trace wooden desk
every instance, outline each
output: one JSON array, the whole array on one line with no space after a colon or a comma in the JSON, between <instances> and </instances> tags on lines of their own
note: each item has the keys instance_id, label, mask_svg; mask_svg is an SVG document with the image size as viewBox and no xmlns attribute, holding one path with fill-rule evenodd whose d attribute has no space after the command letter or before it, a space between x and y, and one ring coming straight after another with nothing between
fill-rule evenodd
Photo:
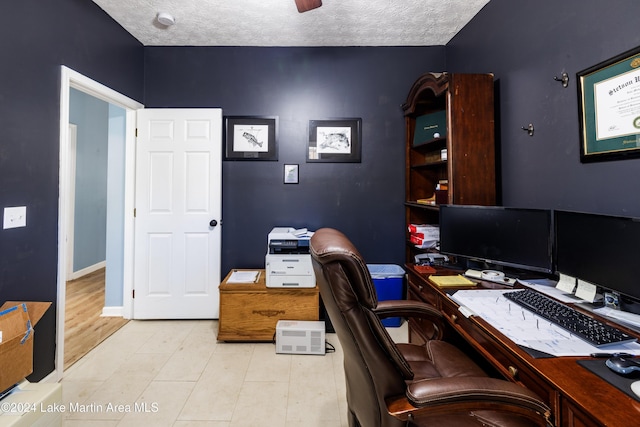
<instances>
[{"instance_id":1,"label":"wooden desk","mask_svg":"<svg viewBox=\"0 0 640 427\"><path fill-rule=\"evenodd\" d=\"M415 270L412 264L406 264L408 275L408 299L430 302L443 313L451 329L450 333L452 338L461 338L481 356L498 373L505 378L522 384L539 394L551 407L556 426L585 427L607 426L626 427L640 425L640 403L576 363L577 360L590 358L577 357L533 358L481 318L474 316L467 318L460 314L457 304L446 295L446 289L442 289L430 283L427 275L421 274ZM423 342L425 336L422 332L424 326L412 319L409 322L409 333L411 342ZM483 282L480 288L504 288L506 287L488 282ZM638 334L616 325L637 338Z\"/></svg>"},{"instance_id":2,"label":"wooden desk","mask_svg":"<svg viewBox=\"0 0 640 427\"><path fill-rule=\"evenodd\" d=\"M305 320L316 321L319 317L319 290L317 286L313 288L267 288L265 271L261 269L258 283L227 283L233 269L220 285L220 308L217 339L221 341L273 341L275 337L276 325L278 320Z\"/></svg>"}]
</instances>

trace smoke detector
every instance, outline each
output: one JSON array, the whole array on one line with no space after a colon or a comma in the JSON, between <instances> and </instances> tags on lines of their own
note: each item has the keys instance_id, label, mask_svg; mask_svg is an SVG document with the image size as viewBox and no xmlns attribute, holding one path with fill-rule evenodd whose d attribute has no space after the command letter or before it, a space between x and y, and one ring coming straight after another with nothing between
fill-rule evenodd
<instances>
[{"instance_id":1,"label":"smoke detector","mask_svg":"<svg viewBox=\"0 0 640 427\"><path fill-rule=\"evenodd\" d=\"M157 16L157 21L161 24L168 27L174 25L175 23L175 18L170 13L164 12L159 12Z\"/></svg>"}]
</instances>

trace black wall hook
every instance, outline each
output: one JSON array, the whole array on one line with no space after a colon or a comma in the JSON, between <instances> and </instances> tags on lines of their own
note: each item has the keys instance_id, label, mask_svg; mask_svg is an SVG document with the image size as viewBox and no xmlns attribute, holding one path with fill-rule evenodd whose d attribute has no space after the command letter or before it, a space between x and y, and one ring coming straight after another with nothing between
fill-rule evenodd
<instances>
[{"instance_id":1,"label":"black wall hook","mask_svg":"<svg viewBox=\"0 0 640 427\"><path fill-rule=\"evenodd\" d=\"M563 72L561 76L561 78L559 78L556 76L554 76L554 80L557 81L562 82L562 86L565 88L567 88L569 83L569 77L567 73L565 72Z\"/></svg>"},{"instance_id":2,"label":"black wall hook","mask_svg":"<svg viewBox=\"0 0 640 427\"><path fill-rule=\"evenodd\" d=\"M529 136L533 136L534 134L534 128L533 124L530 124L526 127L522 127L522 130L527 131Z\"/></svg>"}]
</instances>

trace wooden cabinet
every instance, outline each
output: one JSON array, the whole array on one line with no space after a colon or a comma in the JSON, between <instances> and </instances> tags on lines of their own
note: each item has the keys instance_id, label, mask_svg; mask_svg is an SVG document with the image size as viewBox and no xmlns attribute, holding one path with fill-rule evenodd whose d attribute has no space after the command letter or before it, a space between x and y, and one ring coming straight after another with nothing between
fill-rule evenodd
<instances>
[{"instance_id":1,"label":"wooden cabinet","mask_svg":"<svg viewBox=\"0 0 640 427\"><path fill-rule=\"evenodd\" d=\"M261 269L258 283L228 283L231 271L220 285L220 309L217 339L221 341L273 341L275 337L276 325L278 320L302 320L317 321L319 317L319 291L318 287L293 289L289 288L267 288L265 282L265 272Z\"/></svg>"},{"instance_id":2,"label":"wooden cabinet","mask_svg":"<svg viewBox=\"0 0 640 427\"><path fill-rule=\"evenodd\" d=\"M438 224L438 204L463 204L496 205L496 169L493 74L466 74L428 73L421 76L412 87L403 108L406 125L406 165L405 208L406 224ZM415 246L407 243L407 262L411 261L418 251ZM445 130L435 126L440 120L444 120ZM435 198L431 205L425 200ZM438 186L442 189L436 192Z\"/></svg>"}]
</instances>

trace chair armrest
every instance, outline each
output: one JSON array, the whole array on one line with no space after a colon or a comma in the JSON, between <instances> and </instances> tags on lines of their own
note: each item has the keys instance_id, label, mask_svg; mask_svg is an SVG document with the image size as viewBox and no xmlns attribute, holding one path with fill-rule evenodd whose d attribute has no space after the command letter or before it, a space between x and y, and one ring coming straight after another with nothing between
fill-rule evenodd
<instances>
[{"instance_id":1,"label":"chair armrest","mask_svg":"<svg viewBox=\"0 0 640 427\"><path fill-rule=\"evenodd\" d=\"M528 418L536 422L541 426L553 426L550 409L535 393L524 387L505 380L483 377L452 377L417 381L408 385L406 396L399 396L387 399L387 406L390 414L395 417L404 421L411 420L421 416L449 414L488 410L494 411L507 412Z\"/></svg>"},{"instance_id":2,"label":"chair armrest","mask_svg":"<svg viewBox=\"0 0 640 427\"><path fill-rule=\"evenodd\" d=\"M441 312L433 306L423 302L411 300L389 300L378 302L377 306L373 311L379 318L398 317L413 318L417 318L428 321L432 327L431 335L430 339L442 339L446 326L444 318Z\"/></svg>"},{"instance_id":3,"label":"chair armrest","mask_svg":"<svg viewBox=\"0 0 640 427\"><path fill-rule=\"evenodd\" d=\"M410 300L387 300L385 301L379 301L377 307L373 310L380 318L395 317L415 317L427 319L429 320L440 321L443 317L442 313L432 305L418 301Z\"/></svg>"}]
</instances>

